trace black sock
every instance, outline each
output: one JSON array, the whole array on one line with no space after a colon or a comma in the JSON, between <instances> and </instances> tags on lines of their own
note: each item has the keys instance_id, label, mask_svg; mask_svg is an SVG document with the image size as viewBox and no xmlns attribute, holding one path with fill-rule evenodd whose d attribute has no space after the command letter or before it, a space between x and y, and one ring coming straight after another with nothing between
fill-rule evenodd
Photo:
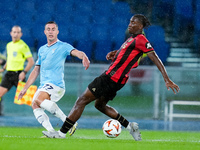
<instances>
[{"instance_id":1,"label":"black sock","mask_svg":"<svg viewBox=\"0 0 200 150\"><path fill-rule=\"evenodd\" d=\"M66 133L68 132L71 127L76 123L72 121L68 118L67 117L63 125L60 130L61 132Z\"/></svg>"},{"instance_id":2,"label":"black sock","mask_svg":"<svg viewBox=\"0 0 200 150\"><path fill-rule=\"evenodd\" d=\"M121 124L121 125L125 127L126 129L127 125L128 127L129 121L125 119L122 115L118 114L117 118L115 119L118 120Z\"/></svg>"}]
</instances>

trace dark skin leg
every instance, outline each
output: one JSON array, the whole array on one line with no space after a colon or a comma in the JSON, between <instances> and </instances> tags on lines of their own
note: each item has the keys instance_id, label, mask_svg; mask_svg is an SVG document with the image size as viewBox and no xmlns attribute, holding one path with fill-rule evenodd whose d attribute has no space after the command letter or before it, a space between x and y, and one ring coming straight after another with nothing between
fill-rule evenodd
<instances>
[{"instance_id":1,"label":"dark skin leg","mask_svg":"<svg viewBox=\"0 0 200 150\"><path fill-rule=\"evenodd\" d=\"M103 97L101 97L97 99L96 98L90 91L88 88L87 88L85 92L78 98L76 102L68 116L68 117L71 121L76 122L81 116L83 112L86 105L95 100L96 100L95 103L95 108L99 110L99 111L112 118L116 118L118 114L118 112L113 108L108 105L107 106L108 101L109 100L107 100Z\"/></svg>"},{"instance_id":2,"label":"dark skin leg","mask_svg":"<svg viewBox=\"0 0 200 150\"><path fill-rule=\"evenodd\" d=\"M107 106L108 101L109 100L107 100L103 97L100 98L95 101L95 108L98 109L98 110L111 118L115 119L117 117L118 113L114 108L108 105Z\"/></svg>"}]
</instances>

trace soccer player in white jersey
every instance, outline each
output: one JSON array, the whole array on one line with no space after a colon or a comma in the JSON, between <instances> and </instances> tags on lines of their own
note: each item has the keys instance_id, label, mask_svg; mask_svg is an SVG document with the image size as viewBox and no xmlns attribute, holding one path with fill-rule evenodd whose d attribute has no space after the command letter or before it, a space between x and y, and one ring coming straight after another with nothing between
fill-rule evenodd
<instances>
[{"instance_id":1,"label":"soccer player in white jersey","mask_svg":"<svg viewBox=\"0 0 200 150\"><path fill-rule=\"evenodd\" d=\"M64 65L66 57L69 55L77 57L82 60L82 63L86 71L91 63L85 53L76 49L68 43L58 40L58 32L59 34L58 25L53 21L51 21L46 23L44 32L47 38L47 44L39 48L38 54L38 58L36 62L36 65L32 71L23 89L20 93L18 99L21 99L26 92L30 85L34 83L34 82L40 73L40 85L33 98L32 106L34 115L40 124L48 131L55 131L51 124L47 115L44 110L50 111L49 112L59 118L64 122L66 118L66 116L58 106L58 105L55 103L61 99L65 92L64 71ZM76 128L76 125L71 128L71 135L73 134Z\"/></svg>"}]
</instances>

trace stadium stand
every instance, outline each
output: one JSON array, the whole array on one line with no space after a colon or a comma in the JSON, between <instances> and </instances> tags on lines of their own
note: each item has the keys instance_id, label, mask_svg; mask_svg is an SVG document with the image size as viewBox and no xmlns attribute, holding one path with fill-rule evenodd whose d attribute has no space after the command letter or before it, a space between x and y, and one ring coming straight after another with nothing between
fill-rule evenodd
<instances>
[{"instance_id":1,"label":"stadium stand","mask_svg":"<svg viewBox=\"0 0 200 150\"><path fill-rule=\"evenodd\" d=\"M179 0L175 0L174 5L174 13L173 18L174 16L173 29L174 31L173 32L175 36L180 36L180 32L184 31L182 30L187 30L187 28L192 22L193 24L193 15L194 17L193 10L193 5L192 0L183 0L185 1Z\"/></svg>"},{"instance_id":2,"label":"stadium stand","mask_svg":"<svg viewBox=\"0 0 200 150\"><path fill-rule=\"evenodd\" d=\"M154 48L156 52L164 64L167 60L168 55L169 57L169 52L170 46L165 40L165 34L164 30L161 26L155 25L150 26L146 31L145 29L145 32L147 38L150 42Z\"/></svg>"},{"instance_id":3,"label":"stadium stand","mask_svg":"<svg viewBox=\"0 0 200 150\"><path fill-rule=\"evenodd\" d=\"M194 31L194 35L193 39L195 48L195 51L199 52L200 43L199 45L200 41L200 0L196 0L195 7L195 14L193 15L195 15L194 19L195 17L194 22L194 27L195 25Z\"/></svg>"},{"instance_id":4,"label":"stadium stand","mask_svg":"<svg viewBox=\"0 0 200 150\"><path fill-rule=\"evenodd\" d=\"M23 32L24 34L22 38L32 47L37 50L42 45L46 43L45 35L43 33L45 23L52 20L58 23L60 32L59 37L60 40L66 41L75 46L78 46L79 49L86 47L85 45L89 46L88 50L86 49L82 49L88 53L90 58L97 62L106 62L105 57L105 53L115 49L119 49L125 38L125 32L127 28L130 18L133 14L130 5L130 0L129 3L124 1L101 0L101 2L94 0L83 1L81 0L56 0L58 1L52 0L45 1L35 0L30 1L14 0L9 0L0 3L0 7L3 15L0 19L2 23L0 26L2 32L0 36L0 40L10 41L10 37L9 32L10 28L15 24L22 26ZM161 6L161 3L155 3L156 8L163 8L165 3L172 5L172 0L168 1L164 0ZM136 4L140 2L145 5L149 6L150 2L146 0L139 1L137 0L135 2ZM99 45L106 48L106 51L102 50L102 55L96 54L94 53L101 51ZM153 36L156 36L155 33L148 35L152 41ZM156 15L161 14L158 13L160 9L154 9ZM185 5L190 4L190 0L186 0ZM191 11L187 14L182 14L190 17ZM165 10L167 11L162 14L164 15L168 14L168 9ZM168 57L167 52L163 58ZM179 14L178 7L176 13ZM107 44L108 42L112 42L108 45ZM156 46L161 48L161 45ZM180 4L177 1L176 4ZM178 28L178 24L177 26L174 28ZM164 42L164 37L162 37L162 38ZM167 45L162 47L168 47ZM160 40L161 37L158 35ZM162 1L158 0L160 2Z\"/></svg>"},{"instance_id":5,"label":"stadium stand","mask_svg":"<svg viewBox=\"0 0 200 150\"><path fill-rule=\"evenodd\" d=\"M145 33L150 42L154 43L157 42L164 41L165 40L164 37L165 39L165 34L164 30L161 26L157 25L154 25L150 26L147 30L146 28Z\"/></svg>"},{"instance_id":6,"label":"stadium stand","mask_svg":"<svg viewBox=\"0 0 200 150\"><path fill-rule=\"evenodd\" d=\"M89 59L93 61L94 59L93 53L92 52L93 46L93 42L90 41L86 39L82 40L80 40L75 44L77 45L75 45L78 50L79 50L83 49L86 54L87 55Z\"/></svg>"},{"instance_id":7,"label":"stadium stand","mask_svg":"<svg viewBox=\"0 0 200 150\"><path fill-rule=\"evenodd\" d=\"M158 23L164 20L165 22L168 21L166 22L170 21L171 24L173 20L173 18L170 18L173 16L174 12L174 0L154 0L154 5L152 9L152 18L153 22Z\"/></svg>"},{"instance_id":8,"label":"stadium stand","mask_svg":"<svg viewBox=\"0 0 200 150\"><path fill-rule=\"evenodd\" d=\"M96 42L95 43L95 52L94 50L95 57L95 61L99 63L104 62L106 61L106 57L105 57L110 50L111 50L112 46L111 40L107 39L108 40L100 40Z\"/></svg>"}]
</instances>

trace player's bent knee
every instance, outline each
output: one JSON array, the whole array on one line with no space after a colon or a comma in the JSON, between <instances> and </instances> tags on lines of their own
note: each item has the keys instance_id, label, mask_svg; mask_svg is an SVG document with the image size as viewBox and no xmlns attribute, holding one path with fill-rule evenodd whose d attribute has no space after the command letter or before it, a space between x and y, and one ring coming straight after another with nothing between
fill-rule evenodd
<instances>
[{"instance_id":1,"label":"player's bent knee","mask_svg":"<svg viewBox=\"0 0 200 150\"><path fill-rule=\"evenodd\" d=\"M77 105L83 106L84 104L84 106L90 103L91 102L90 99L87 98L83 96L81 97L79 97L76 102L76 106Z\"/></svg>"},{"instance_id":2,"label":"player's bent knee","mask_svg":"<svg viewBox=\"0 0 200 150\"><path fill-rule=\"evenodd\" d=\"M32 104L32 107L33 109L40 108L36 99Z\"/></svg>"},{"instance_id":3,"label":"player's bent knee","mask_svg":"<svg viewBox=\"0 0 200 150\"><path fill-rule=\"evenodd\" d=\"M102 105L95 103L95 108L100 111L103 111L104 109L104 107Z\"/></svg>"}]
</instances>

